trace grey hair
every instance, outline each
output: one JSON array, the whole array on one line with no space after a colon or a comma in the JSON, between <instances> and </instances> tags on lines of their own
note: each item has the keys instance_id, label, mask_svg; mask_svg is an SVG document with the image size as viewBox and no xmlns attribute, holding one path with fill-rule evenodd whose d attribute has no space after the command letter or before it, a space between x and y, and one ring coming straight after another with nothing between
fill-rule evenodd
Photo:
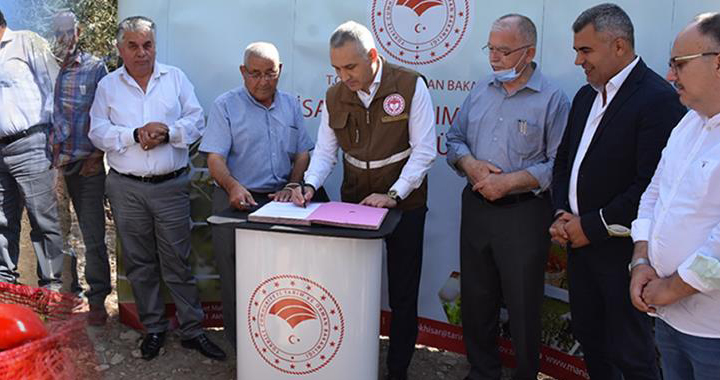
<instances>
[{"instance_id":1,"label":"grey hair","mask_svg":"<svg viewBox=\"0 0 720 380\"><path fill-rule=\"evenodd\" d=\"M711 38L714 43L720 47L720 13L714 12L710 12L697 15L693 20L697 25L699 32L704 36Z\"/></svg>"},{"instance_id":2,"label":"grey hair","mask_svg":"<svg viewBox=\"0 0 720 380\"><path fill-rule=\"evenodd\" d=\"M3 28L7 26L7 24L4 16L1 10L0 11L0 28Z\"/></svg>"},{"instance_id":3,"label":"grey hair","mask_svg":"<svg viewBox=\"0 0 720 380\"><path fill-rule=\"evenodd\" d=\"M493 22L492 26L492 30L506 30L514 28L512 27L517 27L517 31L524 42L535 46L537 42L537 30L535 25L531 19L524 15L513 13L502 16ZM510 21L516 21L511 24Z\"/></svg>"},{"instance_id":4,"label":"grey hair","mask_svg":"<svg viewBox=\"0 0 720 380\"><path fill-rule=\"evenodd\" d=\"M155 37L156 30L155 23L150 19L146 17L142 16L134 16L123 19L118 26L116 37L118 44L122 42L124 37L124 34L129 31L131 32L146 31L144 32L150 31Z\"/></svg>"},{"instance_id":5,"label":"grey hair","mask_svg":"<svg viewBox=\"0 0 720 380\"><path fill-rule=\"evenodd\" d=\"M615 4L609 3L603 3L590 8L584 11L580 14L572 25L572 29L574 33L578 33L588 25L592 24L596 32L604 32L610 35L614 38L622 38L628 41L631 47L634 47L634 30L633 25L628 15L622 8Z\"/></svg>"},{"instance_id":6,"label":"grey hair","mask_svg":"<svg viewBox=\"0 0 720 380\"><path fill-rule=\"evenodd\" d=\"M277 49L273 44L266 42L254 42L245 47L244 53L243 64L247 66L248 59L251 57L255 57L269 60L278 65L280 62L280 58L279 53Z\"/></svg>"},{"instance_id":7,"label":"grey hair","mask_svg":"<svg viewBox=\"0 0 720 380\"><path fill-rule=\"evenodd\" d=\"M361 54L367 54L372 49L376 48L374 40L370 31L364 26L354 21L347 21L336 28L330 38L330 47L334 49L342 47L349 42L356 42Z\"/></svg>"}]
</instances>

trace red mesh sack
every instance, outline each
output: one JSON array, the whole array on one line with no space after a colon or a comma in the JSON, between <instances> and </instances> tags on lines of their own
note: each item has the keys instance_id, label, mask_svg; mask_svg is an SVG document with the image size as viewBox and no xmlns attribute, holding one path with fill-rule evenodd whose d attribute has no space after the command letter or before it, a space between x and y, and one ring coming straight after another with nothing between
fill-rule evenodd
<instances>
[{"instance_id":1,"label":"red mesh sack","mask_svg":"<svg viewBox=\"0 0 720 380\"><path fill-rule=\"evenodd\" d=\"M82 314L73 314L73 309L79 302L74 296L63 294L46 289L4 283L0 283L0 303L11 303L24 305L32 309L45 321L49 336L23 344L17 347L0 352L0 380L18 380L22 379L43 380L62 380L95 379L99 376L94 368L97 363L93 346L86 332L86 316Z\"/></svg>"}]
</instances>

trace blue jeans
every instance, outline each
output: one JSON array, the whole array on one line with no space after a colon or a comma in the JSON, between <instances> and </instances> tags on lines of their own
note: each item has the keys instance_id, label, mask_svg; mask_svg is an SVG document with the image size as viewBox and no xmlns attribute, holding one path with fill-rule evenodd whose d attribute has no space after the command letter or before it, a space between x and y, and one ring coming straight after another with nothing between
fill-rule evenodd
<instances>
[{"instance_id":1,"label":"blue jeans","mask_svg":"<svg viewBox=\"0 0 720 380\"><path fill-rule=\"evenodd\" d=\"M715 380L720 379L720 338L708 338L693 336L680 332L658 318L656 322L655 331L656 340L660 353L663 376L665 380Z\"/></svg>"},{"instance_id":2,"label":"blue jeans","mask_svg":"<svg viewBox=\"0 0 720 380\"><path fill-rule=\"evenodd\" d=\"M31 226L30 236L37 259L37 273L39 280L39 285L59 290L62 284L61 276L63 265L62 239L58 220L56 195L54 190L56 170L50 168L51 162L49 158L47 146L47 137L45 133L34 133L8 144L0 144L0 282L16 282L19 275L17 269L19 254L19 245L22 208L25 207Z\"/></svg>"}]
</instances>

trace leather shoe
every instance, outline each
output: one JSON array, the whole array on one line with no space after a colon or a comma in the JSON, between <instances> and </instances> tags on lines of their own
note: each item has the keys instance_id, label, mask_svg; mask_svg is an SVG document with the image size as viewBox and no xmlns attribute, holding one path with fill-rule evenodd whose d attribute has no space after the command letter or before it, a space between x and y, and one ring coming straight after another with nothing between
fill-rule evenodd
<instances>
[{"instance_id":1,"label":"leather shoe","mask_svg":"<svg viewBox=\"0 0 720 380\"><path fill-rule=\"evenodd\" d=\"M389 373L386 378L386 380L407 380L407 375L405 374L401 374Z\"/></svg>"},{"instance_id":2,"label":"leather shoe","mask_svg":"<svg viewBox=\"0 0 720 380\"><path fill-rule=\"evenodd\" d=\"M182 347L196 350L205 356L212 359L221 361L226 359L226 355L224 351L219 347L207 338L206 334L202 334L192 339L182 340L181 343Z\"/></svg>"},{"instance_id":3,"label":"leather shoe","mask_svg":"<svg viewBox=\"0 0 720 380\"><path fill-rule=\"evenodd\" d=\"M107 312L105 308L104 304L90 304L90 310L88 314L87 320L89 325L94 326L105 326L108 316Z\"/></svg>"},{"instance_id":4,"label":"leather shoe","mask_svg":"<svg viewBox=\"0 0 720 380\"><path fill-rule=\"evenodd\" d=\"M159 333L148 333L143 340L141 346L141 352L143 360L150 360L154 358L159 354L160 350L164 344L165 338L165 332L161 332Z\"/></svg>"}]
</instances>

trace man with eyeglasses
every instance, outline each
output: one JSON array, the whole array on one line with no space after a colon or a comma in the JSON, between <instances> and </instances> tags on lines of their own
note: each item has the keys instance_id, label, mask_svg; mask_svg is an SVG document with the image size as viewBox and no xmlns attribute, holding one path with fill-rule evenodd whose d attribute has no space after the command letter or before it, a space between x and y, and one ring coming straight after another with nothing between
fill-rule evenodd
<instances>
[{"instance_id":1,"label":"man with eyeglasses","mask_svg":"<svg viewBox=\"0 0 720 380\"><path fill-rule=\"evenodd\" d=\"M447 136L448 164L469 182L463 191L460 240L462 317L465 344L471 368L466 379L500 379L501 367L497 343L500 306L503 301L509 313L512 341L518 365L513 379L536 379L539 367L540 331L540 313L543 296L544 269L549 249L549 237L547 230L552 220L552 211L548 192L555 153L564 129L570 105L564 93L543 75L535 62L537 33L534 23L524 15L508 14L497 19L492 25L487 45L483 49L489 58L492 74L478 83L466 98Z\"/></svg>"},{"instance_id":2,"label":"man with eyeglasses","mask_svg":"<svg viewBox=\"0 0 720 380\"><path fill-rule=\"evenodd\" d=\"M245 85L221 94L215 101L209 114L206 132L199 149L207 154L208 167L216 185L213 195L213 212L220 212L231 206L237 209L245 210L256 205L259 200L272 198L278 201L289 201L292 195L291 188L298 186L309 163L309 153L314 144L307 134L299 101L296 97L277 89L282 67L278 51L274 45L264 42L257 42L249 44L244 52L244 60L240 68ZM236 347L236 305L234 230L222 227L213 227L212 234L214 253L222 287L223 317L226 338Z\"/></svg>"},{"instance_id":3,"label":"man with eyeglasses","mask_svg":"<svg viewBox=\"0 0 720 380\"><path fill-rule=\"evenodd\" d=\"M720 13L705 13L697 16L677 37L672 48L667 79L674 83L682 103L691 109L672 132L651 182L641 199L637 218L632 224L632 235L635 246L630 293L633 303L638 310L656 317L655 334L665 380L707 380L720 378L720 251L720 117Z\"/></svg>"},{"instance_id":4,"label":"man with eyeglasses","mask_svg":"<svg viewBox=\"0 0 720 380\"><path fill-rule=\"evenodd\" d=\"M656 167L662 149L672 129L685 112L670 84L646 66L634 50L634 31L632 23L625 11L615 4L600 4L582 12L572 25L576 55L575 64L583 68L588 84L580 89L575 96L565 132L556 156L552 189L556 219L550 229L553 240L568 246L568 281L573 333L582 346L585 361L591 379L659 379L650 321L648 317L634 309L628 296L629 277L627 271L633 249L629 228L637 213L638 202Z\"/></svg>"},{"instance_id":5,"label":"man with eyeglasses","mask_svg":"<svg viewBox=\"0 0 720 380\"><path fill-rule=\"evenodd\" d=\"M103 161L104 153L93 145L88 136L90 125L89 111L94 99L97 84L108 72L103 61L86 52L80 50L78 46L81 30L75 14L69 11L64 11L55 15L52 25L55 35L54 54L61 67L56 81L54 111L53 131L50 141L53 147L53 165L61 171L78 220L85 246L86 265L84 274L90 288L85 294L90 307L88 323L95 326L105 325L108 316L104 303L111 290L110 270L105 239L104 185L106 177ZM78 287L76 260L73 256L72 267L74 285Z\"/></svg>"}]
</instances>

